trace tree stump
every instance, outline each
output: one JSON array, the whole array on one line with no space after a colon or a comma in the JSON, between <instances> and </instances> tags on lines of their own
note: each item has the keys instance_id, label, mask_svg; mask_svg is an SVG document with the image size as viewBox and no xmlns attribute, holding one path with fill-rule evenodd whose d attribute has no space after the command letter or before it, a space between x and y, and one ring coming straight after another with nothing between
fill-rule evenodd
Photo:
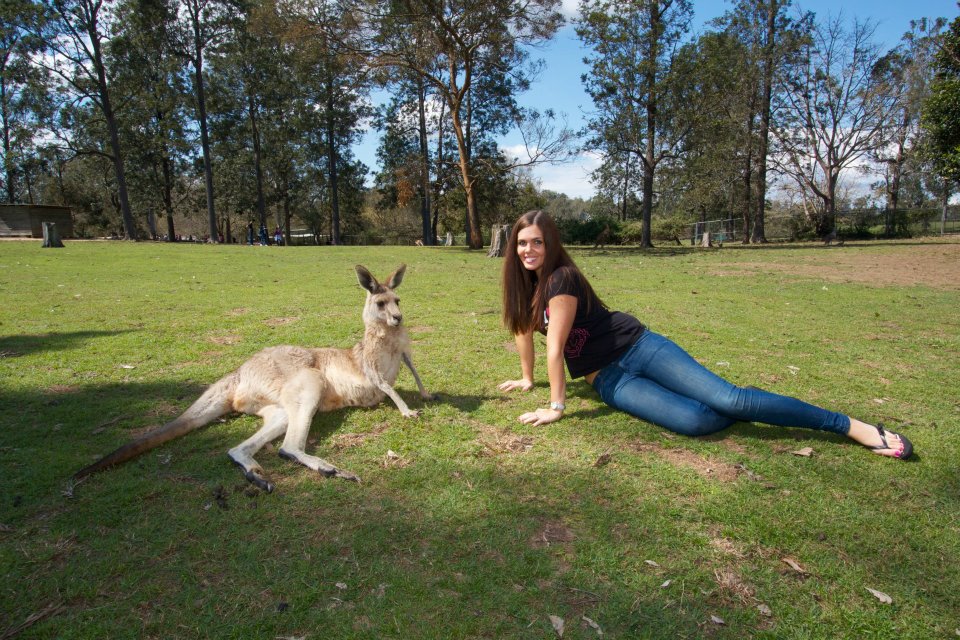
<instances>
[{"instance_id":1,"label":"tree stump","mask_svg":"<svg viewBox=\"0 0 960 640\"><path fill-rule=\"evenodd\" d=\"M503 257L505 253L507 244L507 237L509 229L509 225L500 224L492 225L491 236L491 245L486 257Z\"/></svg>"},{"instance_id":2,"label":"tree stump","mask_svg":"<svg viewBox=\"0 0 960 640\"><path fill-rule=\"evenodd\" d=\"M52 222L42 222L43 243L42 248L63 248L64 246L56 226L56 223Z\"/></svg>"},{"instance_id":3,"label":"tree stump","mask_svg":"<svg viewBox=\"0 0 960 640\"><path fill-rule=\"evenodd\" d=\"M700 246L704 248L708 248L712 246L711 237L710 232L704 232L701 238L701 242Z\"/></svg>"}]
</instances>

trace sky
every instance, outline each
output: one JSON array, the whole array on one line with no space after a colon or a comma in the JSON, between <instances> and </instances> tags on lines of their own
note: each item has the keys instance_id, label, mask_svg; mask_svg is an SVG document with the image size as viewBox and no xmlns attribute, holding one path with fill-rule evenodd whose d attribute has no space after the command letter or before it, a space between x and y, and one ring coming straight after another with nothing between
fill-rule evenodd
<instances>
[{"instance_id":1,"label":"sky","mask_svg":"<svg viewBox=\"0 0 960 640\"><path fill-rule=\"evenodd\" d=\"M584 91L579 77L588 71L581 59L588 53L581 45L571 25L567 23L549 43L531 52L531 57L544 59L545 68L539 79L518 100L521 105L542 110L551 108L564 117L571 128L579 130L592 106L589 96ZM874 38L887 49L896 46L909 27L911 19L944 17L951 21L960 14L956 0L794 0L792 7L814 12L820 17L835 16L839 13L847 20L868 18L878 25ZM590 198L596 193L589 179L589 173L600 164L595 154L581 154L573 161L558 165L536 165L531 172L542 188L575 197ZM720 16L731 7L731 2L723 0L692 0L694 15L690 36L703 31L710 20ZM354 150L358 159L365 163L373 173L377 170L376 150L379 139L377 131L369 130ZM522 149L519 134L512 132L500 139L501 147L507 150ZM563 0L563 12L569 20L576 15L577 0Z\"/></svg>"}]
</instances>

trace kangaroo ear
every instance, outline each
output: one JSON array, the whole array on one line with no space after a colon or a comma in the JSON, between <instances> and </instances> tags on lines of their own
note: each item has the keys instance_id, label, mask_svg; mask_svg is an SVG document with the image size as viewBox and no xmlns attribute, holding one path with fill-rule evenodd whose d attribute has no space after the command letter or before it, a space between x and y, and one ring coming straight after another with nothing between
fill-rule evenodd
<instances>
[{"instance_id":1,"label":"kangaroo ear","mask_svg":"<svg viewBox=\"0 0 960 640\"><path fill-rule=\"evenodd\" d=\"M397 269L390 277L387 283L387 287L394 289L398 287L401 283L405 272L406 266L405 264L401 264Z\"/></svg>"},{"instance_id":2,"label":"kangaroo ear","mask_svg":"<svg viewBox=\"0 0 960 640\"><path fill-rule=\"evenodd\" d=\"M375 293L379 286L379 284L374 276L363 265L356 265L355 268L360 286L371 293Z\"/></svg>"}]
</instances>

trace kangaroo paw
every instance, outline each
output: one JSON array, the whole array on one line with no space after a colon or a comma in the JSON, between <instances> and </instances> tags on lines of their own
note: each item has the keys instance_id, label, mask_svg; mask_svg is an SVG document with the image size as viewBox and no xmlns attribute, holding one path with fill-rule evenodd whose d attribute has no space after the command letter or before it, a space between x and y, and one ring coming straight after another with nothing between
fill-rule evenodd
<instances>
[{"instance_id":1,"label":"kangaroo paw","mask_svg":"<svg viewBox=\"0 0 960 640\"><path fill-rule=\"evenodd\" d=\"M275 485L259 474L253 471L248 471L244 474L247 480L267 493L272 493L275 488Z\"/></svg>"},{"instance_id":2,"label":"kangaroo paw","mask_svg":"<svg viewBox=\"0 0 960 640\"><path fill-rule=\"evenodd\" d=\"M337 469L333 475L339 478L350 481L360 484L361 482L360 478L354 474L343 470Z\"/></svg>"},{"instance_id":3,"label":"kangaroo paw","mask_svg":"<svg viewBox=\"0 0 960 640\"><path fill-rule=\"evenodd\" d=\"M237 460L230 456L231 461L243 470L245 479L267 493L272 493L276 486L268 480L263 474L263 470L258 466L254 468L249 468Z\"/></svg>"}]
</instances>

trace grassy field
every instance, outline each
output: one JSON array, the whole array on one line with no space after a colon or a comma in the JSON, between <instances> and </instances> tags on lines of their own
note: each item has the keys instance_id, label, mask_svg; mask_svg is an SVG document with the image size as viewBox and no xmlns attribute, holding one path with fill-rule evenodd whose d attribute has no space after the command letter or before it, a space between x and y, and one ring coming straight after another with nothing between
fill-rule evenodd
<instances>
[{"instance_id":1,"label":"grassy field","mask_svg":"<svg viewBox=\"0 0 960 640\"><path fill-rule=\"evenodd\" d=\"M633 313L730 380L796 396L868 420L902 427L919 454L910 463L884 459L834 435L743 423L705 440L681 437L607 409L581 380L569 384L567 416L544 428L525 427L515 417L549 401L542 357L533 394L503 396L495 386L520 370L499 315L499 261L465 249L205 246L67 241L65 249L40 249L40 241L0 243L0 464L6 487L0 494L0 638L552 638L562 618L564 638L942 638L960 635L960 399L960 241L719 249L572 250L607 305ZM391 404L317 415L307 450L361 476L363 484L327 480L264 449L258 459L278 488L270 496L250 487L224 454L259 425L250 416L231 417L72 487L70 474L131 438L176 416L208 385L263 347L281 343L348 346L360 339L362 294L352 268L359 262L384 278L402 261L409 265L400 293L419 373L439 401L423 404L407 371L396 386L421 418L406 421Z\"/></svg>"}]
</instances>

